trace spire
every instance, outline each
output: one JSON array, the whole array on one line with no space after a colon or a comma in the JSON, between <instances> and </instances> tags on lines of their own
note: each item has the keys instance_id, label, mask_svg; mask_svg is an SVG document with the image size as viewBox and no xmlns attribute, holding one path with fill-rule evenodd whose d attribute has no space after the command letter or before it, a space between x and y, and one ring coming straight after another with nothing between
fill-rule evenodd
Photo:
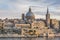
<instances>
[{"instance_id":1,"label":"spire","mask_svg":"<svg viewBox=\"0 0 60 40\"><path fill-rule=\"evenodd\" d=\"M29 12L31 12L31 7L29 7Z\"/></svg>"},{"instance_id":2,"label":"spire","mask_svg":"<svg viewBox=\"0 0 60 40\"><path fill-rule=\"evenodd\" d=\"M47 15L49 13L48 8L47 6Z\"/></svg>"}]
</instances>

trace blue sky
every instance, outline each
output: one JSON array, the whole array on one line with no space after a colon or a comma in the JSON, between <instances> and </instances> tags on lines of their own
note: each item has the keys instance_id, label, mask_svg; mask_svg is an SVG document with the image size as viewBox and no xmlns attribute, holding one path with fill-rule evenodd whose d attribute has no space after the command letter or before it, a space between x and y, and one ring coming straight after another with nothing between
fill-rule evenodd
<instances>
[{"instance_id":1,"label":"blue sky","mask_svg":"<svg viewBox=\"0 0 60 40\"><path fill-rule=\"evenodd\" d=\"M46 14L47 5L49 9L49 13L51 14L51 18L54 18L59 19L60 17L60 0L0 0L0 18L21 18L21 14L24 13L26 14L28 10L29 6L31 6L32 10L32 12L36 15L36 19L39 15L39 18L44 18L46 16L41 16ZM52 17L52 15L53 15L53 16Z\"/></svg>"}]
</instances>

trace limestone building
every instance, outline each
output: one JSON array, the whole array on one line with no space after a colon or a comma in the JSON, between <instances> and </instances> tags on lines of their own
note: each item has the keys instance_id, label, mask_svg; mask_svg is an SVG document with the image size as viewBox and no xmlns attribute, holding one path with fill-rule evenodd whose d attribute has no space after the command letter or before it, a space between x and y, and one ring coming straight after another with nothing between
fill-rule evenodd
<instances>
[{"instance_id":1,"label":"limestone building","mask_svg":"<svg viewBox=\"0 0 60 40\"><path fill-rule=\"evenodd\" d=\"M59 21L55 19L51 19L51 28L58 29L59 29Z\"/></svg>"},{"instance_id":2,"label":"limestone building","mask_svg":"<svg viewBox=\"0 0 60 40\"><path fill-rule=\"evenodd\" d=\"M41 29L45 27L45 22L43 21L36 21L32 23L32 28L36 28Z\"/></svg>"}]
</instances>

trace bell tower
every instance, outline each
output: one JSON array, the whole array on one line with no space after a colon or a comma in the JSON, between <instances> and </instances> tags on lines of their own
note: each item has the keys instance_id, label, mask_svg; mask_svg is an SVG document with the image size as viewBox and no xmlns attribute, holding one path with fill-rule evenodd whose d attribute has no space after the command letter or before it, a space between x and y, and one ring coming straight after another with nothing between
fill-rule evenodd
<instances>
[{"instance_id":1,"label":"bell tower","mask_svg":"<svg viewBox=\"0 0 60 40\"><path fill-rule=\"evenodd\" d=\"M22 20L25 20L25 16L23 12L22 15Z\"/></svg>"},{"instance_id":2,"label":"bell tower","mask_svg":"<svg viewBox=\"0 0 60 40\"><path fill-rule=\"evenodd\" d=\"M46 24L49 29L50 27L50 16L48 8L47 9L46 20Z\"/></svg>"}]
</instances>

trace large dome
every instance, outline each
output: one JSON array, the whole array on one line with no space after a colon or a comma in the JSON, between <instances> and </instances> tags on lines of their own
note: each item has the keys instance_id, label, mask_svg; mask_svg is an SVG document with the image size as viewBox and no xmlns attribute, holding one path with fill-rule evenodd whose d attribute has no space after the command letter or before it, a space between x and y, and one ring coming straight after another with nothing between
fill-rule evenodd
<instances>
[{"instance_id":1,"label":"large dome","mask_svg":"<svg viewBox=\"0 0 60 40\"><path fill-rule=\"evenodd\" d=\"M31 8L29 8L29 10L26 15L27 16L33 16L35 15L31 12Z\"/></svg>"},{"instance_id":2,"label":"large dome","mask_svg":"<svg viewBox=\"0 0 60 40\"><path fill-rule=\"evenodd\" d=\"M31 12L31 8L29 8L29 10L26 15L26 18L29 19L35 19L35 17L32 11Z\"/></svg>"},{"instance_id":3,"label":"large dome","mask_svg":"<svg viewBox=\"0 0 60 40\"><path fill-rule=\"evenodd\" d=\"M27 12L26 16L33 16L35 15L31 12Z\"/></svg>"}]
</instances>

